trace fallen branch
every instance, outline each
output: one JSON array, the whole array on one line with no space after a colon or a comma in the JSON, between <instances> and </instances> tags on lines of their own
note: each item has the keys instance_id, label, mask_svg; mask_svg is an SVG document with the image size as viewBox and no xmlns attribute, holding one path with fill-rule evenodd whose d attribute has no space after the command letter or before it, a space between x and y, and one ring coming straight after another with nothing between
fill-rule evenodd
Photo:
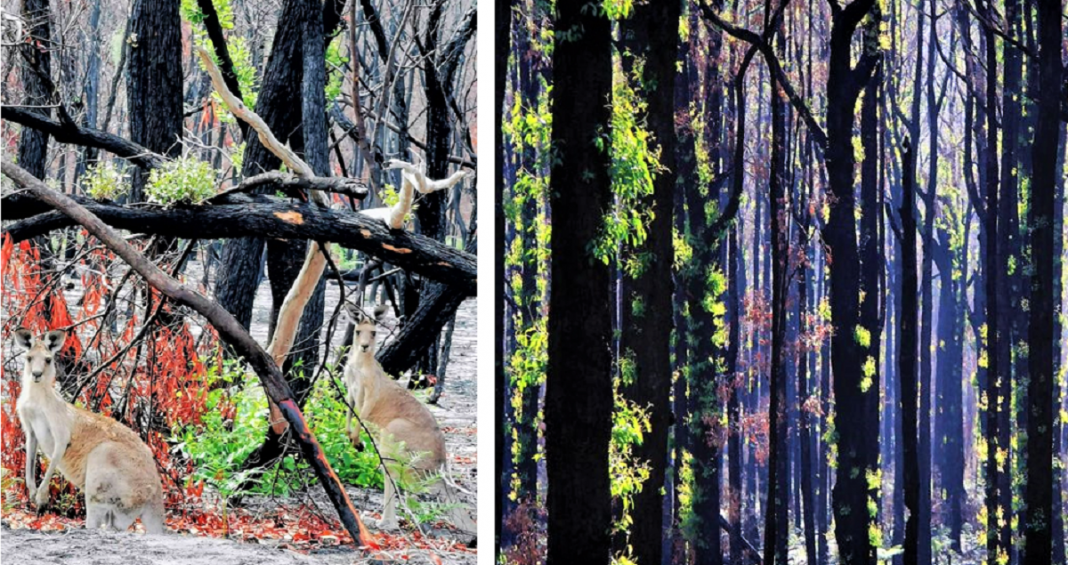
<instances>
[{"instance_id":1,"label":"fallen branch","mask_svg":"<svg viewBox=\"0 0 1068 565\"><path fill-rule=\"evenodd\" d=\"M477 273L475 256L426 237L399 230L389 230L383 222L351 211L326 209L307 203L289 202L270 197L235 194L228 197L230 204L187 206L172 208L144 207L133 208L110 203L103 203L82 197L72 197L110 226L132 232L192 239L224 239L242 237L257 237L287 239L307 239L336 243L343 247L358 250L391 264L432 280L456 286L468 296L474 296ZM18 242L78 223L57 212L39 213L43 209L53 209L49 203L29 193L5 197L1 216L4 220L30 216L19 208L25 206L35 213L34 217L6 226L0 232Z\"/></svg>"},{"instance_id":2,"label":"fallen branch","mask_svg":"<svg viewBox=\"0 0 1068 565\"><path fill-rule=\"evenodd\" d=\"M233 194L247 193L263 188L278 190L283 192L290 196L295 196L296 191L307 190L313 190L346 195L358 200L364 199L368 195L368 190L365 184L357 179L332 177L301 177L279 172L268 172L245 178L238 185L221 192L206 201L210 204L226 202L229 196Z\"/></svg>"},{"instance_id":3,"label":"fallen branch","mask_svg":"<svg viewBox=\"0 0 1068 565\"><path fill-rule=\"evenodd\" d=\"M740 539L744 548L749 556L751 561L756 565L761 565L762 561L762 557L756 547L750 541L745 539L739 532L738 534L738 539ZM720 515L719 518L721 528L729 534L732 534L732 528L726 517Z\"/></svg>"},{"instance_id":4,"label":"fallen branch","mask_svg":"<svg viewBox=\"0 0 1068 565\"><path fill-rule=\"evenodd\" d=\"M130 161L144 169L152 169L160 166L168 159L133 142L116 135L72 123L66 124L48 117L19 107L3 106L0 110L0 116L4 119L48 134L58 142L79 145L104 150Z\"/></svg>"},{"instance_id":5,"label":"fallen branch","mask_svg":"<svg viewBox=\"0 0 1068 565\"><path fill-rule=\"evenodd\" d=\"M421 294L419 304L415 312L405 323L395 338L386 345L376 354L376 358L386 373L398 376L411 367L419 358L418 352L424 352L438 337L443 327L454 317L459 306L465 298L465 294L457 288L436 283L427 286Z\"/></svg>"},{"instance_id":6,"label":"fallen branch","mask_svg":"<svg viewBox=\"0 0 1068 565\"><path fill-rule=\"evenodd\" d=\"M88 210L64 194L50 189L43 183L18 166L7 162L1 164L2 172L20 186L70 217L85 228L126 262L150 284L172 300L190 307L206 318L217 330L221 339L243 356L257 374L268 397L274 401L293 431L293 436L300 446L306 462L312 467L338 513L340 520L354 540L361 540L362 526L350 499L330 465L320 445L309 428L278 366L230 313L217 303L187 287L165 273Z\"/></svg>"}]
</instances>

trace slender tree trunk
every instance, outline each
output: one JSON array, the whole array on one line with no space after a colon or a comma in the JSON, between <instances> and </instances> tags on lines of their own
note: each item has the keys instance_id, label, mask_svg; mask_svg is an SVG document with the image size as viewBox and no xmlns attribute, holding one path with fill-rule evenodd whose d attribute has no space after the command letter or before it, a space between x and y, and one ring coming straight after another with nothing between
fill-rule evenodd
<instances>
[{"instance_id":1,"label":"slender tree trunk","mask_svg":"<svg viewBox=\"0 0 1068 565\"><path fill-rule=\"evenodd\" d=\"M917 231L915 213L915 157L910 143L908 139L903 150L903 195L900 212L903 240L902 244L901 339L899 346L898 368L902 414L902 427L904 470L904 502L909 514L905 527L904 563L909 564L917 563L919 550L920 486L918 435L918 407L917 358L918 340L917 336L918 292L917 259Z\"/></svg>"},{"instance_id":2,"label":"slender tree trunk","mask_svg":"<svg viewBox=\"0 0 1068 565\"><path fill-rule=\"evenodd\" d=\"M672 212L675 175L674 84L678 46L678 30L681 8L680 2L659 2L635 5L635 14L624 25L637 50L636 55L644 57L642 93L648 101L645 121L659 149L661 170L654 179L653 193L639 202L637 206L654 214L647 227L646 243L631 251L642 258L644 267L638 277L625 279L624 315L622 322L621 348L625 355L632 355L636 381L623 386L623 394L646 408L651 430L634 450L635 457L648 463L651 474L633 500L630 540L636 562L657 565L661 560L661 537L663 528L661 507L668 439L672 379L669 349L672 325Z\"/></svg>"},{"instance_id":3,"label":"slender tree trunk","mask_svg":"<svg viewBox=\"0 0 1068 565\"><path fill-rule=\"evenodd\" d=\"M784 350L786 334L786 303L788 291L786 274L789 251L788 200L785 189L786 144L786 103L780 95L777 81L773 77L770 83L771 91L772 136L769 200L771 233L772 336L770 378L768 483L764 536L764 565L787 565L788 511L789 500L787 472L788 468L786 407L786 372ZM775 35L780 56L784 40L780 29Z\"/></svg>"},{"instance_id":4,"label":"slender tree trunk","mask_svg":"<svg viewBox=\"0 0 1068 565\"><path fill-rule=\"evenodd\" d=\"M744 495L742 485L742 429L740 419L740 406L739 397L744 380L730 384L730 396L728 400L728 422L729 426L728 447L728 519L730 526L730 565L743 565L745 561L745 551L742 540L742 522L741 518ZM738 377L738 351L741 337L740 318L740 297L744 294L741 286L745 271L739 256L738 240L740 228L733 228L729 234L730 275L728 301L727 305L729 320L728 376L733 381Z\"/></svg>"},{"instance_id":5,"label":"slender tree trunk","mask_svg":"<svg viewBox=\"0 0 1068 565\"><path fill-rule=\"evenodd\" d=\"M494 360L495 452L494 459L500 466L499 475L495 481L494 503L495 561L501 560L501 541L503 529L503 507L510 477L504 462L509 455L505 449L505 438L506 391L504 343L505 312L504 288L506 283L504 267L505 252L502 243L505 233L504 199L505 195L503 156L501 149L504 145L503 128L505 81L510 44L509 35L512 7L512 0L494 0L494 19L496 39L494 46L494 147L497 153L494 162L494 253Z\"/></svg>"},{"instance_id":6,"label":"slender tree trunk","mask_svg":"<svg viewBox=\"0 0 1068 565\"><path fill-rule=\"evenodd\" d=\"M1059 129L1063 127L1056 118L1063 98L1062 81L1061 45L1063 38L1059 2L1042 2L1038 6L1039 66L1038 117L1032 147L1032 165L1033 175L1030 192L1031 236L1032 257L1036 258L1031 279L1031 294L1029 314L1029 413L1028 418L1026 512L1024 562L1028 565L1050 563L1052 552L1051 523L1053 509L1051 495L1054 488L1052 435L1056 432L1054 402L1058 397L1054 382L1054 339L1054 316L1056 309L1054 298L1054 263L1064 260L1054 254L1054 238L1064 236L1053 231L1059 145Z\"/></svg>"},{"instance_id":7,"label":"slender tree trunk","mask_svg":"<svg viewBox=\"0 0 1068 565\"><path fill-rule=\"evenodd\" d=\"M128 67L129 73L127 89L128 105L130 109L130 137L132 141L158 153L174 157L181 155L183 80L182 76L181 23L178 0L136 0L131 15L131 35L137 35L137 44L131 48ZM130 202L141 202L145 200L144 187L148 174L142 169L134 167Z\"/></svg>"},{"instance_id":8,"label":"slender tree trunk","mask_svg":"<svg viewBox=\"0 0 1068 565\"><path fill-rule=\"evenodd\" d=\"M827 87L827 144L825 156L831 200L829 219L823 228L823 238L834 262L830 272L830 294L831 320L836 329L831 341L831 356L834 375L835 421L857 424L838 427L838 459L833 501L840 562L849 565L874 565L876 556L868 531L876 518L868 513L868 474L876 472L878 452L878 423L879 389L874 387L863 388L863 366L866 346L856 335L860 320L860 264L855 217L853 134L856 101L869 76L878 57L878 41L871 37L873 27L878 30L879 9L872 0L855 0L846 9L835 14L831 32ZM856 69L851 66L851 45L854 32L862 17L873 16L866 27L865 50Z\"/></svg>"}]
</instances>

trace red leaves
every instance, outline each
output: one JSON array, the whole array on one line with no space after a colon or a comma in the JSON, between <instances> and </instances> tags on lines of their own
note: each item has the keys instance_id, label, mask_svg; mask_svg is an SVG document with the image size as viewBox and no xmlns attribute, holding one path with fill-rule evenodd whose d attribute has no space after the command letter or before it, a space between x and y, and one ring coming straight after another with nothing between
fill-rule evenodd
<instances>
[{"instance_id":1,"label":"red leaves","mask_svg":"<svg viewBox=\"0 0 1068 565\"><path fill-rule=\"evenodd\" d=\"M2 244L0 244L0 272L7 272L7 266L14 251L14 245L10 236L6 234L3 237Z\"/></svg>"},{"instance_id":2,"label":"red leaves","mask_svg":"<svg viewBox=\"0 0 1068 565\"><path fill-rule=\"evenodd\" d=\"M357 513L356 518L359 529L359 540L362 548L376 550L380 550L381 548L367 530L365 525Z\"/></svg>"}]
</instances>

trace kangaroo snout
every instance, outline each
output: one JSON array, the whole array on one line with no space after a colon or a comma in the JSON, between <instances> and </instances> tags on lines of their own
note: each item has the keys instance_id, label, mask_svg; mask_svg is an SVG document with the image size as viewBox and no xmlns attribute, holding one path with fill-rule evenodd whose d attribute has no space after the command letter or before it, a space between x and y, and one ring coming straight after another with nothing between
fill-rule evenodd
<instances>
[{"instance_id":1,"label":"kangaroo snout","mask_svg":"<svg viewBox=\"0 0 1068 565\"><path fill-rule=\"evenodd\" d=\"M40 382L40 381L43 376L43 371L32 371L32 376L34 380L34 382Z\"/></svg>"}]
</instances>

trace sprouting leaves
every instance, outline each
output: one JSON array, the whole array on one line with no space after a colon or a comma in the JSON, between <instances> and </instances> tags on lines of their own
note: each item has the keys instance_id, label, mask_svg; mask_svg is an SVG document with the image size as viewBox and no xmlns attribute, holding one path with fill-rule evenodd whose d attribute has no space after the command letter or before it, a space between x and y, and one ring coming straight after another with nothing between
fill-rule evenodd
<instances>
[{"instance_id":1,"label":"sprouting leaves","mask_svg":"<svg viewBox=\"0 0 1068 565\"><path fill-rule=\"evenodd\" d=\"M84 189L89 196L98 200L115 200L127 194L130 189L127 176L111 161L97 163L88 169L82 179Z\"/></svg>"},{"instance_id":2,"label":"sprouting leaves","mask_svg":"<svg viewBox=\"0 0 1068 565\"><path fill-rule=\"evenodd\" d=\"M162 167L152 170L145 188L145 193L150 202L166 205L180 203L197 203L209 198L215 194L216 176L215 171L209 163L192 157L183 157L166 163Z\"/></svg>"}]
</instances>

